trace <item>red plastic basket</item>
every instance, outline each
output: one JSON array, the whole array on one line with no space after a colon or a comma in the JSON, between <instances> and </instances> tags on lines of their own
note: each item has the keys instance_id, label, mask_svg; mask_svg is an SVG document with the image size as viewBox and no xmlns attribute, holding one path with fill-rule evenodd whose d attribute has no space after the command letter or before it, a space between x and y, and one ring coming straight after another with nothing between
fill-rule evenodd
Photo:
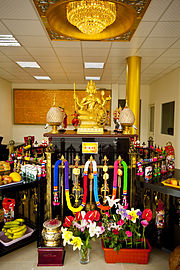
<instances>
[{"instance_id":1,"label":"red plastic basket","mask_svg":"<svg viewBox=\"0 0 180 270\"><path fill-rule=\"evenodd\" d=\"M104 251L105 259L106 263L131 263L146 264L148 263L149 255L151 248L149 241L146 238L146 242L148 247L147 249L126 249L124 248L120 249L118 253L111 248L105 248L103 242L102 240L102 247Z\"/></svg>"}]
</instances>

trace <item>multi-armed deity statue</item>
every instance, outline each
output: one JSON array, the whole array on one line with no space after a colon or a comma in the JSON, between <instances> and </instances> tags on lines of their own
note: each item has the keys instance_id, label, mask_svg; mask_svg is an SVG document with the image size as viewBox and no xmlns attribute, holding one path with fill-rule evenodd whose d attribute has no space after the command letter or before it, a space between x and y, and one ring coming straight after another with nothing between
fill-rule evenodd
<instances>
[{"instance_id":1,"label":"multi-armed deity statue","mask_svg":"<svg viewBox=\"0 0 180 270\"><path fill-rule=\"evenodd\" d=\"M104 98L104 91L101 91L101 99L96 96L97 92L95 84L92 80L87 84L86 91L87 95L80 102L75 92L75 87L74 90L74 98L76 106L77 104L80 123L80 127L78 128L77 133L82 134L86 133L91 134L103 134L104 132L104 127L106 123L107 117L107 112L105 108L105 106L106 102L111 100L111 97Z\"/></svg>"}]
</instances>

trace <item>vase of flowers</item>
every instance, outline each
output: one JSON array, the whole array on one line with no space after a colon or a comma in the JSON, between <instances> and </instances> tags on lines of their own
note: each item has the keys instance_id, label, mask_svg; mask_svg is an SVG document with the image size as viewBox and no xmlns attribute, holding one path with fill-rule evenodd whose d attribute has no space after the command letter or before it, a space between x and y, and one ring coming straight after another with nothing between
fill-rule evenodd
<instances>
[{"instance_id":1,"label":"vase of flowers","mask_svg":"<svg viewBox=\"0 0 180 270\"><path fill-rule=\"evenodd\" d=\"M66 217L62 229L61 227L63 243L64 247L67 243L68 244L73 246L73 250L79 249L80 257L80 263L85 264L89 262L89 250L91 249L90 240L92 239L94 240L100 236L104 231L104 227L100 224L102 223L97 224L100 218L100 213L96 210L94 211L89 211L86 213L85 211L77 212L75 216L76 217L70 216Z\"/></svg>"},{"instance_id":2,"label":"vase of flowers","mask_svg":"<svg viewBox=\"0 0 180 270\"><path fill-rule=\"evenodd\" d=\"M145 238L145 229L148 225L152 217L152 213L150 209L146 209L142 212L138 209L131 208L131 210L127 210L127 206L123 206L119 203L115 203L115 207L108 212L105 213L102 219L102 225L104 228L104 232L102 236L102 245L105 255L105 259L107 263L123 262L132 263L140 263L144 264L148 262L149 254L151 250L150 244Z\"/></svg>"}]
</instances>

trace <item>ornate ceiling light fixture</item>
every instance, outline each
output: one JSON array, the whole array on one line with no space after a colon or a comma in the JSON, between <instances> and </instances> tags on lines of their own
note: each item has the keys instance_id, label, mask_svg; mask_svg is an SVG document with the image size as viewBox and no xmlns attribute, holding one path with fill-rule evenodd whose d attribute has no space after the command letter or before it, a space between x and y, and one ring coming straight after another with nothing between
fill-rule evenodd
<instances>
[{"instance_id":1,"label":"ornate ceiling light fixture","mask_svg":"<svg viewBox=\"0 0 180 270\"><path fill-rule=\"evenodd\" d=\"M52 40L83 40L128 41L131 39L151 0L75 0L33 0L35 5L51 39Z\"/></svg>"},{"instance_id":2,"label":"ornate ceiling light fixture","mask_svg":"<svg viewBox=\"0 0 180 270\"><path fill-rule=\"evenodd\" d=\"M112 24L116 19L116 4L108 1L96 0L83 0L81 1L77 1L71 2L67 4L67 18L70 23L75 26L83 33L88 35L97 34L101 33L104 29Z\"/></svg>"}]
</instances>

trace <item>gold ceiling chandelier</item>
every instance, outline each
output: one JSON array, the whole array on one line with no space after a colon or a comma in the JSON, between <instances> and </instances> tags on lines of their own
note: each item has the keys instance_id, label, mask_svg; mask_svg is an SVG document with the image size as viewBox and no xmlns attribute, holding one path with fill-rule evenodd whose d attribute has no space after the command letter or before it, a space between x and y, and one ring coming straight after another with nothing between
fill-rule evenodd
<instances>
[{"instance_id":1,"label":"gold ceiling chandelier","mask_svg":"<svg viewBox=\"0 0 180 270\"><path fill-rule=\"evenodd\" d=\"M78 40L97 41L102 40L107 41L130 41L131 38L143 16L151 0L42 0L44 1L37 0L33 0L45 27L49 35L52 40Z\"/></svg>"},{"instance_id":2,"label":"gold ceiling chandelier","mask_svg":"<svg viewBox=\"0 0 180 270\"><path fill-rule=\"evenodd\" d=\"M75 26L83 33L89 35L97 34L101 33L104 29L112 24L113 24L116 19L116 4L112 2L99 0L81 0L83 1L79 1L69 2L67 5L67 19L71 24Z\"/></svg>"}]
</instances>

